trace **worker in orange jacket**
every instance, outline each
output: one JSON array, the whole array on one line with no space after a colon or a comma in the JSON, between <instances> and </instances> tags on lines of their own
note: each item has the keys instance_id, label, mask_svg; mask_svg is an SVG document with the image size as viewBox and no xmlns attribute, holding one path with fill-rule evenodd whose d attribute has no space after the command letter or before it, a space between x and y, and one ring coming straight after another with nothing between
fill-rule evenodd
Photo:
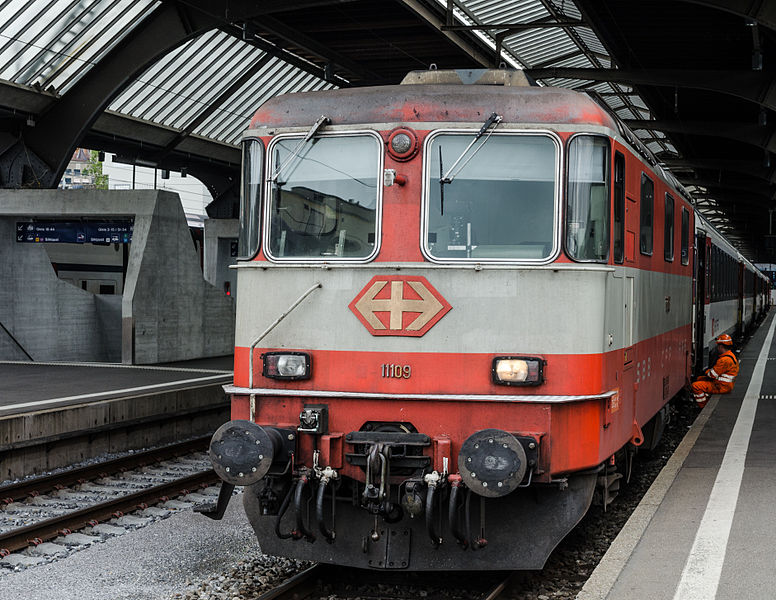
<instances>
[{"instance_id":1,"label":"worker in orange jacket","mask_svg":"<svg viewBox=\"0 0 776 600\"><path fill-rule=\"evenodd\" d=\"M731 337L725 333L716 338L718 357L713 367L706 370L705 374L691 384L692 393L698 406L703 409L711 394L724 394L732 391L739 368L738 360L732 350L733 342Z\"/></svg>"}]
</instances>

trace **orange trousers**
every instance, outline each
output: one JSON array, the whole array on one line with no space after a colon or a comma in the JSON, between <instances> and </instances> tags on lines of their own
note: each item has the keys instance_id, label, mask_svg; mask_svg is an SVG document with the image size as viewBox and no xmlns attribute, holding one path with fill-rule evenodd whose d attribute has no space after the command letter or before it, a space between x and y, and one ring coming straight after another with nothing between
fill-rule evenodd
<instances>
[{"instance_id":1,"label":"orange trousers","mask_svg":"<svg viewBox=\"0 0 776 600\"><path fill-rule=\"evenodd\" d=\"M691 384L692 393L696 402L700 408L704 408L711 394L724 394L733 391L733 384L729 382L721 382L706 376L701 376L696 381Z\"/></svg>"}]
</instances>

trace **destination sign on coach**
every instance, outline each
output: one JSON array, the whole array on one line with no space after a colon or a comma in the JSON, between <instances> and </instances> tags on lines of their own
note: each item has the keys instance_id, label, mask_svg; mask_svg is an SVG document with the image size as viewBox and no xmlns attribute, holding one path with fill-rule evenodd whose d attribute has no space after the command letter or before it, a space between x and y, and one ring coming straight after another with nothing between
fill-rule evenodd
<instances>
[{"instance_id":1,"label":"destination sign on coach","mask_svg":"<svg viewBox=\"0 0 776 600\"><path fill-rule=\"evenodd\" d=\"M112 243L131 243L133 228L133 221L129 220L122 221L72 221L68 222L56 221L16 222L16 241L20 243L93 243L101 244Z\"/></svg>"}]
</instances>

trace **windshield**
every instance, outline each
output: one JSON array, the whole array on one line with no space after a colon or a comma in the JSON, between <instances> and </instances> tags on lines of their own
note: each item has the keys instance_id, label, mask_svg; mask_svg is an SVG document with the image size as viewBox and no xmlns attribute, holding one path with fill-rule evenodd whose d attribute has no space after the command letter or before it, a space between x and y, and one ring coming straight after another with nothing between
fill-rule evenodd
<instances>
[{"instance_id":1,"label":"windshield","mask_svg":"<svg viewBox=\"0 0 776 600\"><path fill-rule=\"evenodd\" d=\"M425 249L431 257L443 259L502 260L542 261L550 257L554 251L558 154L556 142L548 135L506 134L493 134L479 149L449 183L440 180L449 167L446 161L454 161L471 141L471 134L450 134L435 135L429 146L427 187Z\"/></svg>"},{"instance_id":2,"label":"windshield","mask_svg":"<svg viewBox=\"0 0 776 600\"><path fill-rule=\"evenodd\" d=\"M379 155L380 143L373 134L326 136L311 139L299 148L300 136L279 139L270 150L271 166L268 172L277 173L278 166L283 168L270 183L268 208L269 252L275 258L311 258L322 259L351 258L366 259L374 253L377 236Z\"/></svg>"}]
</instances>

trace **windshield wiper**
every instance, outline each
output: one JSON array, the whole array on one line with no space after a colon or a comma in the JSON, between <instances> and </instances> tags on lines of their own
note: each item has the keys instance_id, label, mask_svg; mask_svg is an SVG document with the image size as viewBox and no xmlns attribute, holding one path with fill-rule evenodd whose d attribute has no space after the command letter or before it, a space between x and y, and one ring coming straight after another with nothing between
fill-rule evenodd
<instances>
[{"instance_id":1,"label":"windshield wiper","mask_svg":"<svg viewBox=\"0 0 776 600\"><path fill-rule=\"evenodd\" d=\"M330 120L326 115L321 115L312 126L305 136L298 143L284 163L277 168L270 179L271 182L276 184L281 172L294 160L298 157L299 153L304 145L317 133L319 129L330 122Z\"/></svg>"},{"instance_id":2,"label":"windshield wiper","mask_svg":"<svg viewBox=\"0 0 776 600\"><path fill-rule=\"evenodd\" d=\"M503 117L493 112L488 118L470 143L461 154L446 173L439 178L442 194L444 184L450 184L458 174L479 151L501 121ZM472 147L492 126L493 127L485 141L471 154L455 173L453 172L458 164L467 154ZM440 175L441 173L441 146L440 144Z\"/></svg>"},{"instance_id":3,"label":"windshield wiper","mask_svg":"<svg viewBox=\"0 0 776 600\"><path fill-rule=\"evenodd\" d=\"M444 179L440 177L440 215L444 215L444 184L446 183ZM441 176L444 170L443 167L442 146L440 143L439 148L439 170Z\"/></svg>"}]
</instances>

